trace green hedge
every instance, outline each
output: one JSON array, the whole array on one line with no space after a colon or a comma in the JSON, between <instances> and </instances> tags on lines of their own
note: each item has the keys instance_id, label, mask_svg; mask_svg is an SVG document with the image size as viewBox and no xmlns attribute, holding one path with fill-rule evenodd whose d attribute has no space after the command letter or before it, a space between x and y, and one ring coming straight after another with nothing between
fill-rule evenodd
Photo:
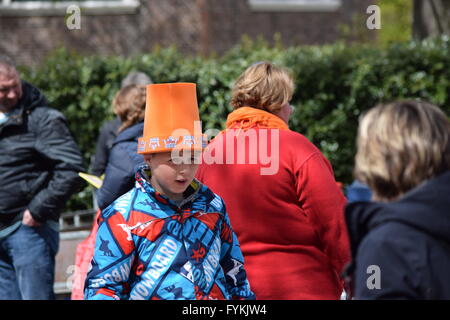
<instances>
[{"instance_id":1,"label":"green hedge","mask_svg":"<svg viewBox=\"0 0 450 320\"><path fill-rule=\"evenodd\" d=\"M94 151L99 128L104 121L113 117L111 111L111 101L123 78L130 70L140 70L150 75L154 82L174 82L181 81L197 83L200 111L204 128L223 128L226 117L231 110L229 104L231 88L235 79L245 68L256 61L267 60L291 69L295 80L296 88L292 103L297 107L291 121L291 128L305 135L320 148L332 163L337 180L348 183L352 180L352 172L358 116L365 110L380 102L403 98L424 98L438 105L450 115L450 50L448 38L420 42L398 43L383 49L362 45L348 45L341 43L327 46L295 47L270 46L262 40L252 41L246 39L223 56L206 58L185 56L174 48L155 48L152 52L132 58L96 56L83 56L61 49L53 53L38 67L33 69L21 68L23 78L40 88L46 95L52 106L62 111L68 119L70 127L84 155L87 165ZM68 210L88 208L91 202L90 191L87 187L83 192L72 198Z\"/></svg>"}]
</instances>

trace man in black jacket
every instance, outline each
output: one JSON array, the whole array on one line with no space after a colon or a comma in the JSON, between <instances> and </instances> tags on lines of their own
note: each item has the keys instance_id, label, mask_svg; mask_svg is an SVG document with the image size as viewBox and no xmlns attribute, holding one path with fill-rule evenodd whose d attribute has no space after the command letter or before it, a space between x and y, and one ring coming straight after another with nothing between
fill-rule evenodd
<instances>
[{"instance_id":1,"label":"man in black jacket","mask_svg":"<svg viewBox=\"0 0 450 320\"><path fill-rule=\"evenodd\" d=\"M64 116L56 110L48 107L46 99L35 87L21 80L12 60L6 56L0 55L0 234L0 299L54 299L53 287L55 260L59 242L58 219L65 203L81 184L77 173L84 170L82 156L68 129Z\"/></svg>"}]
</instances>

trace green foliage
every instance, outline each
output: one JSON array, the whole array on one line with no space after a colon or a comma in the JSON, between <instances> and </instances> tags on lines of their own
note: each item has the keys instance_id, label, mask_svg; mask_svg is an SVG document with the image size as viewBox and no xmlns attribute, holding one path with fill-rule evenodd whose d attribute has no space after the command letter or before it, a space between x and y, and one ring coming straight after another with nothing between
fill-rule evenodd
<instances>
[{"instance_id":1,"label":"green foliage","mask_svg":"<svg viewBox=\"0 0 450 320\"><path fill-rule=\"evenodd\" d=\"M380 7L381 17L381 28L378 33L378 42L382 47L392 42L399 41L409 41L412 37L413 0L379 0L376 4Z\"/></svg>"},{"instance_id":2,"label":"green foliage","mask_svg":"<svg viewBox=\"0 0 450 320\"><path fill-rule=\"evenodd\" d=\"M284 48L279 44L272 47L262 40L252 41L247 38L223 56L206 58L184 56L175 48L155 48L152 52L132 58L91 56L84 57L62 49L53 53L36 69L23 69L23 77L41 89L46 95L52 106L62 111L68 119L70 128L82 151L87 165L94 152L99 128L105 120L112 118L111 105L112 98L119 88L121 81L130 70L139 70L147 73L154 82L196 82L200 111L204 129L212 128L223 129L227 114L232 110L229 104L233 82L245 68L257 61L268 60L291 70L296 84L296 88L292 103L296 108L290 124L291 128L307 136L327 157L332 163L337 180L346 183L351 182L358 118L361 113L378 103L398 99L426 99L438 105L450 115L450 54L448 38L419 42L394 43L382 49L359 45L348 46L342 43L320 47L294 47ZM88 188L71 199L68 210L82 209L90 206L91 196Z\"/></svg>"}]
</instances>

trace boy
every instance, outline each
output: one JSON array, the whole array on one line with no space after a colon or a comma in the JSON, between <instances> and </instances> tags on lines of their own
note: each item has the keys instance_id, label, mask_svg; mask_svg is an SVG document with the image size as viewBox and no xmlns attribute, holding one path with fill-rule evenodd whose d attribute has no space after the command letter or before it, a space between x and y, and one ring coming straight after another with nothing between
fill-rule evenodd
<instances>
[{"instance_id":1,"label":"boy","mask_svg":"<svg viewBox=\"0 0 450 320\"><path fill-rule=\"evenodd\" d=\"M236 236L232 230L222 199L194 178L198 165L191 154L198 155L203 146L202 134L194 129L199 120L195 84L185 83L147 85L147 99L144 129L144 137L139 140L139 153L144 155L145 163L136 174L136 187L119 198L103 211L100 219L95 251L85 286L85 299L255 299L249 285L243 265L243 258Z\"/></svg>"}]
</instances>

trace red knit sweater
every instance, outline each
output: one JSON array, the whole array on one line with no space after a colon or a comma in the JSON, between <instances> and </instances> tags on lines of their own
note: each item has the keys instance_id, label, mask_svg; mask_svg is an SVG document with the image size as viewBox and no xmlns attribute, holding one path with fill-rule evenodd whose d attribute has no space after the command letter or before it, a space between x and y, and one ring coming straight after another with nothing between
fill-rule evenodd
<instances>
[{"instance_id":1,"label":"red knit sweater","mask_svg":"<svg viewBox=\"0 0 450 320\"><path fill-rule=\"evenodd\" d=\"M342 284L338 277L344 265L350 258L349 248L343 213L345 198L335 182L331 165L316 147L300 134L290 130L267 129L255 129L258 141L264 137L261 130L266 130L269 137L277 130L279 134L279 169L275 175L261 175L261 167L270 167L259 162L255 164L201 164L196 177L224 199L231 220L232 226L238 237L245 260L245 266L250 284L258 299L339 299L342 291ZM225 135L219 135L208 147L203 156L216 155L223 151L225 163L226 141ZM258 153L257 146L247 143L244 149L246 153L246 163L250 162L248 154ZM268 149L273 147L269 142Z\"/></svg>"}]
</instances>

